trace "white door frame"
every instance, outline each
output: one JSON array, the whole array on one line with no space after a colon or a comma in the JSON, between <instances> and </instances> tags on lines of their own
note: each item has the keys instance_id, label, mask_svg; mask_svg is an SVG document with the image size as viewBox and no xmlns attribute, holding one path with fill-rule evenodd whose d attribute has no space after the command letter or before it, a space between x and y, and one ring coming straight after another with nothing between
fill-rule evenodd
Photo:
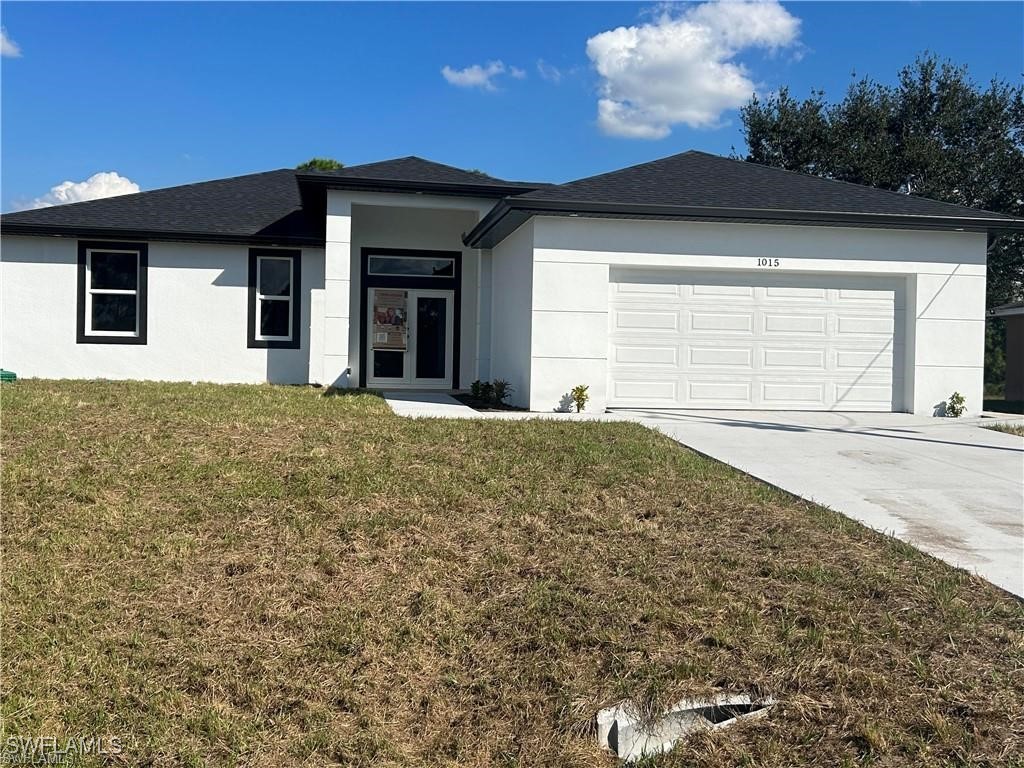
<instances>
[{"instance_id":1,"label":"white door frame","mask_svg":"<svg viewBox=\"0 0 1024 768\"><path fill-rule=\"evenodd\" d=\"M368 287L367 304L366 331L363 341L367 346L367 367L366 384L368 388L381 389L393 388L436 389L452 389L454 352L454 313L455 293L454 289L401 289L382 287ZM403 377L380 378L373 375L374 366L373 329L374 292L378 290L392 291L401 290L406 294L407 328L408 332L407 345L403 353ZM417 302L419 298L442 298L446 300L445 337L446 341L444 370L446 375L442 378L416 378L415 373L418 327L418 311Z\"/></svg>"}]
</instances>

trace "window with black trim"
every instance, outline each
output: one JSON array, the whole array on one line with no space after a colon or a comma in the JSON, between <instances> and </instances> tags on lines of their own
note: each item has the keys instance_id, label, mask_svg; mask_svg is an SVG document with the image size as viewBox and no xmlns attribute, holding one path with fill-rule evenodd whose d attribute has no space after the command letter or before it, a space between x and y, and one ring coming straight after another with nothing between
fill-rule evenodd
<instances>
[{"instance_id":1,"label":"window with black trim","mask_svg":"<svg viewBox=\"0 0 1024 768\"><path fill-rule=\"evenodd\" d=\"M78 298L77 343L103 343L146 344L148 248L146 244L138 243L80 241L78 245Z\"/></svg>"},{"instance_id":2,"label":"window with black trim","mask_svg":"<svg viewBox=\"0 0 1024 768\"><path fill-rule=\"evenodd\" d=\"M249 293L248 344L249 348L298 348L300 344L300 320L301 252L297 250L265 249L249 249Z\"/></svg>"}]
</instances>

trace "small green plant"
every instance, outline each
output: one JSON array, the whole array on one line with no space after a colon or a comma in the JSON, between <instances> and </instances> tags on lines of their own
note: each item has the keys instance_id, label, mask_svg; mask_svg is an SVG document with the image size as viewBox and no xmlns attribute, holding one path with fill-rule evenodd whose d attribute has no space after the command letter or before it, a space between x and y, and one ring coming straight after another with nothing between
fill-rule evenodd
<instances>
[{"instance_id":1,"label":"small green plant","mask_svg":"<svg viewBox=\"0 0 1024 768\"><path fill-rule=\"evenodd\" d=\"M473 398L478 399L482 399L483 387L484 382L478 380L474 380L471 385L471 394Z\"/></svg>"},{"instance_id":2,"label":"small green plant","mask_svg":"<svg viewBox=\"0 0 1024 768\"><path fill-rule=\"evenodd\" d=\"M965 397L956 391L950 395L947 401L945 411L947 416L956 418L961 416L964 412L965 408Z\"/></svg>"},{"instance_id":3,"label":"small green plant","mask_svg":"<svg viewBox=\"0 0 1024 768\"><path fill-rule=\"evenodd\" d=\"M491 383L492 393L492 400L495 405L502 405L507 398L511 395L514 390L508 381L496 379Z\"/></svg>"},{"instance_id":4,"label":"small green plant","mask_svg":"<svg viewBox=\"0 0 1024 768\"><path fill-rule=\"evenodd\" d=\"M480 382L479 395L480 400L488 403L492 401L494 392L492 383L488 381Z\"/></svg>"},{"instance_id":5,"label":"small green plant","mask_svg":"<svg viewBox=\"0 0 1024 768\"><path fill-rule=\"evenodd\" d=\"M576 385L571 391L571 397L578 413L583 411L590 398L588 385Z\"/></svg>"}]
</instances>

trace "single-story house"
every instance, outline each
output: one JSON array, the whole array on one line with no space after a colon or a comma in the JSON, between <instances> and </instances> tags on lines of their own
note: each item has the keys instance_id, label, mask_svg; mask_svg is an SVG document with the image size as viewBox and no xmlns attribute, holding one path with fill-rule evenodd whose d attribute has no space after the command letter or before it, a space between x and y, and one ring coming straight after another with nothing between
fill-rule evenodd
<instances>
[{"instance_id":1,"label":"single-story house","mask_svg":"<svg viewBox=\"0 0 1024 768\"><path fill-rule=\"evenodd\" d=\"M1024 221L1003 215L804 175L693 151L563 184L512 182L414 157L319 172L280 170L2 215L1 366L30 377L298 383L382 389L466 389L474 379L504 379L513 386L513 403L538 411L560 409L574 385L589 385L593 410L618 407L932 412L955 390L966 396L968 412L981 410L987 246L998 232L1024 229Z\"/></svg>"},{"instance_id":2,"label":"single-story house","mask_svg":"<svg viewBox=\"0 0 1024 768\"><path fill-rule=\"evenodd\" d=\"M1024 401L1024 301L1008 303L994 308L989 312L992 317L1003 318L1006 324L1006 339L1005 360L1006 368L1004 388L1004 398L1008 401Z\"/></svg>"}]
</instances>

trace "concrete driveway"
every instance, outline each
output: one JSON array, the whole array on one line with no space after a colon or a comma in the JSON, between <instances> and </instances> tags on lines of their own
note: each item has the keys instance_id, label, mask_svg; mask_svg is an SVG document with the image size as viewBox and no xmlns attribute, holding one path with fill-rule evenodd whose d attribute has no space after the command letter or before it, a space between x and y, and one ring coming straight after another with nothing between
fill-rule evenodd
<instances>
[{"instance_id":1,"label":"concrete driveway","mask_svg":"<svg viewBox=\"0 0 1024 768\"><path fill-rule=\"evenodd\" d=\"M1006 590L1024 598L1024 438L978 427L979 420L957 420L899 414L842 414L830 413L691 411L629 411L630 415L697 451L720 460L776 486L830 508L909 543L952 564L973 571Z\"/></svg>"}]
</instances>

